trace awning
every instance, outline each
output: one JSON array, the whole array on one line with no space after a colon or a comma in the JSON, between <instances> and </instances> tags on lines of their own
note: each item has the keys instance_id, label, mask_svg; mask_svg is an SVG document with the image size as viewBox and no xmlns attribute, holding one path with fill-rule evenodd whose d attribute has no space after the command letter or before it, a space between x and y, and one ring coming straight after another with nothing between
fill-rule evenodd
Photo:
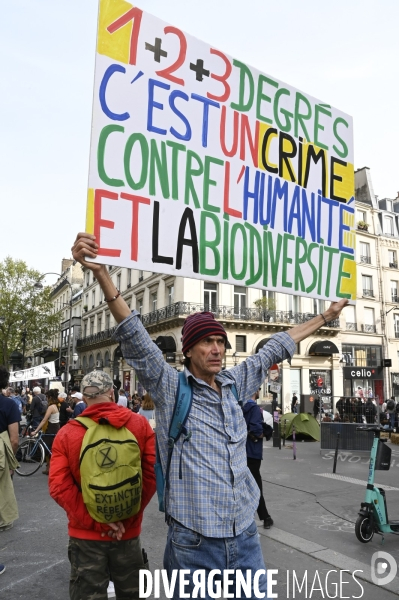
<instances>
[{"instance_id":1,"label":"awning","mask_svg":"<svg viewBox=\"0 0 399 600\"><path fill-rule=\"evenodd\" d=\"M257 344L256 348L255 353L258 353L261 348L268 342L270 338L264 338Z\"/></svg>"},{"instance_id":2,"label":"awning","mask_svg":"<svg viewBox=\"0 0 399 600\"><path fill-rule=\"evenodd\" d=\"M155 339L155 344L159 347L162 352L176 352L176 344L174 338L171 336L158 336L156 340Z\"/></svg>"},{"instance_id":3,"label":"awning","mask_svg":"<svg viewBox=\"0 0 399 600\"><path fill-rule=\"evenodd\" d=\"M309 350L309 355L314 356L330 356L333 354L338 354L340 353L337 347L333 342L329 341L318 341L313 343Z\"/></svg>"}]
</instances>

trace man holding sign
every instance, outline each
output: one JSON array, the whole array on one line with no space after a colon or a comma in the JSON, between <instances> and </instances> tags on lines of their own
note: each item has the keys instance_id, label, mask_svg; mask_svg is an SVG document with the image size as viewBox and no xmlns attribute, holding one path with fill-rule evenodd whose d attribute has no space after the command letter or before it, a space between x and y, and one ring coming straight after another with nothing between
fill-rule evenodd
<instances>
[{"instance_id":1,"label":"man holding sign","mask_svg":"<svg viewBox=\"0 0 399 600\"><path fill-rule=\"evenodd\" d=\"M174 569L189 569L190 591L194 588L193 571L204 569L207 575L212 570L241 570L244 576L248 568L252 573L252 598L259 592L267 592L266 571L254 581L255 573L265 568L254 516L259 500L259 488L247 468L246 451L247 431L240 406L232 389L234 385L240 399L245 403L259 388L271 365L291 358L298 343L338 316L348 301L333 302L324 314L294 328L288 333L276 333L259 352L228 371L221 370L227 342L227 333L211 313L195 313L186 319L182 332L182 349L185 356L185 374L193 390L193 402L186 426L191 435L189 440L181 436L172 455L170 474L170 489L166 499L169 531L163 564L170 578ZM119 325L114 337L120 342L124 358L136 371L139 381L153 398L157 411L157 433L162 466L165 473L168 444L168 433L178 386L178 372L166 363L160 350L152 341L141 323L138 311L132 312L116 288L105 266L88 260L97 258L98 247L95 236L87 233L79 233L72 249L74 259L93 272L103 291L105 300ZM180 598L179 586L176 584L174 598Z\"/></svg>"}]
</instances>

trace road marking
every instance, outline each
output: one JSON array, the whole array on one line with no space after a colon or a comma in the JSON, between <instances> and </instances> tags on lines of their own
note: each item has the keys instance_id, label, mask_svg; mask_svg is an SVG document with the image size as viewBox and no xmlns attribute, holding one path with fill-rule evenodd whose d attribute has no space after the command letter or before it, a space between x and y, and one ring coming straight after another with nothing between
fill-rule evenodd
<instances>
[{"instance_id":1,"label":"road marking","mask_svg":"<svg viewBox=\"0 0 399 600\"><path fill-rule=\"evenodd\" d=\"M27 580L31 579L32 577L36 577L41 573L42 573L51 569L59 564L66 562L67 559L62 559L58 561L39 570L35 571L31 574L16 581L15 581L9 585L0 589L3 592L11 589L20 583Z\"/></svg>"},{"instance_id":2,"label":"road marking","mask_svg":"<svg viewBox=\"0 0 399 600\"><path fill-rule=\"evenodd\" d=\"M345 476L335 474L327 473L322 474L317 473L313 475L337 480L355 484L357 485L366 486L368 481L365 481ZM399 488L385 485L377 483L374 483L375 486L383 489L389 491L399 491Z\"/></svg>"}]
</instances>

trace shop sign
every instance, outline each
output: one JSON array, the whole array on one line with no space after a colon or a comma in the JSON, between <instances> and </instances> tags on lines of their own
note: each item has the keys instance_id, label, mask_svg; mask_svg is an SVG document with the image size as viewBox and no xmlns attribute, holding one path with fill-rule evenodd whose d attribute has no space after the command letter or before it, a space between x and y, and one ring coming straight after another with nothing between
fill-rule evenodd
<instances>
[{"instance_id":1,"label":"shop sign","mask_svg":"<svg viewBox=\"0 0 399 600\"><path fill-rule=\"evenodd\" d=\"M343 369L344 379L383 379L383 367L344 367Z\"/></svg>"},{"instance_id":2,"label":"shop sign","mask_svg":"<svg viewBox=\"0 0 399 600\"><path fill-rule=\"evenodd\" d=\"M392 385L397 386L399 386L399 373L392 373Z\"/></svg>"}]
</instances>

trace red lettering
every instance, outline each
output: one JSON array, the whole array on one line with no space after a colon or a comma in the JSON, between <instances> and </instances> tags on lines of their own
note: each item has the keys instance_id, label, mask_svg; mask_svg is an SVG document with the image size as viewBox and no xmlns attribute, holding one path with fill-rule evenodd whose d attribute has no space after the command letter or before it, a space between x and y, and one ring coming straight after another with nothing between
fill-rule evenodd
<instances>
[{"instance_id":1,"label":"red lettering","mask_svg":"<svg viewBox=\"0 0 399 600\"><path fill-rule=\"evenodd\" d=\"M224 191L224 213L228 214L233 217L242 218L242 212L238 211L234 209L229 206L229 199L230 177L230 162L226 160L225 164L225 168Z\"/></svg>"},{"instance_id":2,"label":"red lettering","mask_svg":"<svg viewBox=\"0 0 399 600\"><path fill-rule=\"evenodd\" d=\"M138 255L138 251L139 211L139 204L143 204L150 205L150 199L141 196L133 195L125 193L121 193L121 199L132 201L132 219L131 242L131 260L137 261Z\"/></svg>"},{"instance_id":3,"label":"red lettering","mask_svg":"<svg viewBox=\"0 0 399 600\"><path fill-rule=\"evenodd\" d=\"M245 136L248 142L250 151L252 156L252 160L255 167L258 167L258 156L259 134L259 121L256 121L255 132L254 134L255 142L252 136L248 116L241 113L241 125L240 148L240 159L245 161Z\"/></svg>"},{"instance_id":4,"label":"red lettering","mask_svg":"<svg viewBox=\"0 0 399 600\"><path fill-rule=\"evenodd\" d=\"M120 257L121 253L121 250L113 249L101 248L100 237L100 232L101 228L114 229L114 222L109 220L101 219L102 207L102 198L106 198L112 200L118 200L118 194L102 189L95 189L94 206L94 234L96 237L96 241L99 246L98 251L98 256Z\"/></svg>"}]
</instances>

